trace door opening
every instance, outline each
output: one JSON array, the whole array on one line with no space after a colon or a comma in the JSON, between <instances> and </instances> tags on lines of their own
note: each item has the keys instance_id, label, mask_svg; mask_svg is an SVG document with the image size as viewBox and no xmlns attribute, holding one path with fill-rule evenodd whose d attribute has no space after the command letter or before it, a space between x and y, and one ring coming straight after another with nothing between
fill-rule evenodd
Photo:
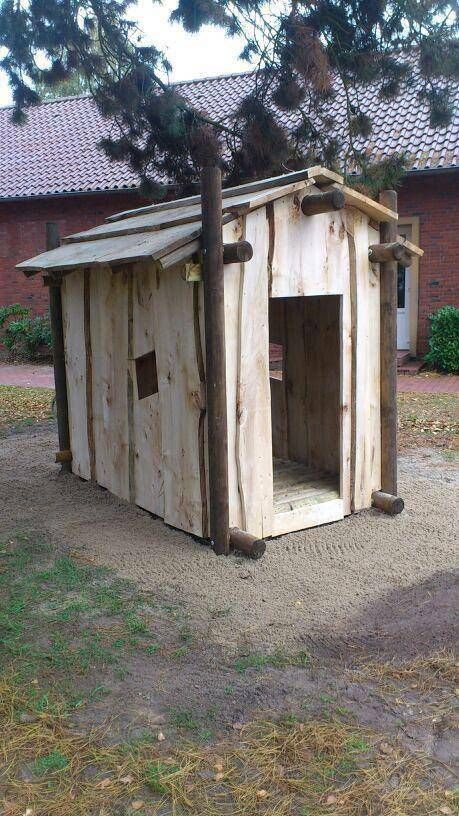
<instances>
[{"instance_id":1,"label":"door opening","mask_svg":"<svg viewBox=\"0 0 459 816\"><path fill-rule=\"evenodd\" d=\"M270 333L270 370L275 514L296 511L340 498L341 428L340 408L341 378L341 296L318 296L271 299L269 315Z\"/></svg>"}]
</instances>

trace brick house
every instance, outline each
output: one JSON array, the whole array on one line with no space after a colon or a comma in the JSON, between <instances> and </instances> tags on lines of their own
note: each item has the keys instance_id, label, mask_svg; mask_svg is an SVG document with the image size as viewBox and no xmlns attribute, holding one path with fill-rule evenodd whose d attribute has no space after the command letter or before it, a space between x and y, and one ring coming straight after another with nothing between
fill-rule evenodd
<instances>
[{"instance_id":1,"label":"brick house","mask_svg":"<svg viewBox=\"0 0 459 816\"><path fill-rule=\"evenodd\" d=\"M10 108L0 108L0 304L20 302L42 312L47 307L47 293L38 280L27 279L14 268L17 263L44 250L46 222L57 222L61 236L97 225L111 213L144 204L136 190L137 180L131 170L123 164L110 162L96 144L109 131L110 123L103 119L90 98L85 96L47 102L30 111L26 125L18 127L10 123ZM408 270L399 269L398 347L409 351L411 357L426 351L428 332L428 314L445 304L459 305L459 112L448 129L434 131L429 128L427 112L419 108L414 84L396 104L381 103L372 88L365 91L365 108L373 119L373 134L364 146L372 158L379 159L392 153L406 151L410 157L410 169L399 192L400 231L425 250L423 258ZM181 83L177 87L194 105L214 115L230 116L253 82L253 73L242 73ZM339 91L332 105L339 126L340 115L344 119L343 101ZM287 128L293 123L289 114L279 113L279 118Z\"/></svg>"}]
</instances>

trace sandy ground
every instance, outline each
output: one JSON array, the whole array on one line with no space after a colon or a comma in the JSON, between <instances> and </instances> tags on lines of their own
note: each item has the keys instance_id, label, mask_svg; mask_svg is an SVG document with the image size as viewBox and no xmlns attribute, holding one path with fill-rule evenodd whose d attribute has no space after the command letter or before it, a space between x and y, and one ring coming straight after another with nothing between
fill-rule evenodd
<instances>
[{"instance_id":1,"label":"sandy ground","mask_svg":"<svg viewBox=\"0 0 459 816\"><path fill-rule=\"evenodd\" d=\"M281 537L268 543L264 559L255 563L235 556L216 558L208 548L94 485L72 476L60 476L53 461L56 442L54 428L48 425L1 440L0 467L0 534L8 534L14 530L31 529L49 535L54 542L99 563L110 566L163 599L184 603L193 618L193 625L209 642L234 652L249 648L267 651L303 649L340 653L352 647L407 654L449 645L457 633L452 615L455 589L454 570L457 563L457 469L436 452L425 449L400 458L400 493L405 499L406 511L394 519L371 509L335 524Z\"/></svg>"}]
</instances>

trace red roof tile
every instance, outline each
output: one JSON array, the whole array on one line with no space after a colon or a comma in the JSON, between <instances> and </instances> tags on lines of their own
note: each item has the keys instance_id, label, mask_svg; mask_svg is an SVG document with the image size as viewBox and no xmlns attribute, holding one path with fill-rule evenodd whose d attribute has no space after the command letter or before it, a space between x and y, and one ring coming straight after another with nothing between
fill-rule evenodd
<instances>
[{"instance_id":1,"label":"red roof tile","mask_svg":"<svg viewBox=\"0 0 459 816\"><path fill-rule=\"evenodd\" d=\"M137 186L137 177L125 164L111 161L97 146L100 139L110 132L110 122L103 118L89 96L55 100L30 109L26 125L14 126L10 121L11 108L0 108L0 198L25 197L69 193L129 189ZM430 170L454 168L459 165L459 87L456 95L455 118L448 128L434 131L430 128L427 110L419 104L417 97L418 86L414 83L396 102L380 102L376 88L366 88L362 107L372 118L374 131L364 146L375 160L392 153L406 151L411 156L411 170ZM180 83L176 87L192 104L213 116L229 118L254 83L254 73L247 72ZM329 110L337 119L337 132L344 132L344 98L339 90ZM278 112L279 119L287 129L295 123L293 115Z\"/></svg>"}]
</instances>

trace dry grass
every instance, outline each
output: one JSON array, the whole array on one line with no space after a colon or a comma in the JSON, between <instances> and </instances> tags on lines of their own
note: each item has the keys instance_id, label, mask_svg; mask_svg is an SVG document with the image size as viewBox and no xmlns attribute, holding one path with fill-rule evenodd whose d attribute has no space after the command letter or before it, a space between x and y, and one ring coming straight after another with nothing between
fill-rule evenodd
<instances>
[{"instance_id":1,"label":"dry grass","mask_svg":"<svg viewBox=\"0 0 459 816\"><path fill-rule=\"evenodd\" d=\"M362 670L366 677L370 677L382 684L392 684L396 683L398 687L414 688L423 693L435 692L439 689L444 690L449 689L452 693L459 684L459 664L453 651L443 650L426 657L422 656L406 662L394 661L386 663L382 663L375 661L365 663Z\"/></svg>"},{"instance_id":2,"label":"dry grass","mask_svg":"<svg viewBox=\"0 0 459 816\"><path fill-rule=\"evenodd\" d=\"M0 752L2 769L3 816L111 816L115 814L194 814L201 816L256 816L328 816L426 816L430 814L454 814L453 794L436 785L427 763L381 742L381 738L342 721L308 721L260 722L247 726L224 743L208 747L183 746L165 756L155 744L146 741L121 745L105 745L102 730L88 734L76 733L60 712L38 714L28 707L28 691L19 685L13 675L5 675L0 682Z\"/></svg>"},{"instance_id":3,"label":"dry grass","mask_svg":"<svg viewBox=\"0 0 459 816\"><path fill-rule=\"evenodd\" d=\"M422 445L431 445L451 451L459 451L459 399L457 394L401 393L397 395L399 423L399 450Z\"/></svg>"},{"instance_id":4,"label":"dry grass","mask_svg":"<svg viewBox=\"0 0 459 816\"><path fill-rule=\"evenodd\" d=\"M52 416L52 401L55 393L52 389L40 388L28 388L0 385L0 434L12 427L19 427L48 419Z\"/></svg>"}]
</instances>

